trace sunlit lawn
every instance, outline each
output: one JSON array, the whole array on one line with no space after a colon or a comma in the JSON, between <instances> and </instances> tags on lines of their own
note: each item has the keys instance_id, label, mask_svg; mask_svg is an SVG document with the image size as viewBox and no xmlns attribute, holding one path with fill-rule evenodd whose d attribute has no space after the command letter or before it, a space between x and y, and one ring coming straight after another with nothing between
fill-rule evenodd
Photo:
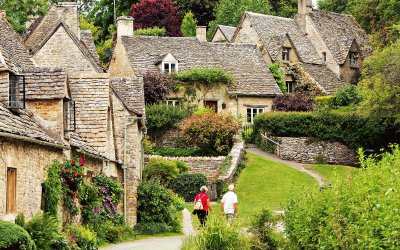
<instances>
[{"instance_id":1,"label":"sunlit lawn","mask_svg":"<svg viewBox=\"0 0 400 250\"><path fill-rule=\"evenodd\" d=\"M333 184L339 179L349 179L351 176L353 171L357 171L360 169L356 168L347 166L338 165L316 164L314 165L306 165L305 168L320 174L323 178L326 184Z\"/></svg>"}]
</instances>

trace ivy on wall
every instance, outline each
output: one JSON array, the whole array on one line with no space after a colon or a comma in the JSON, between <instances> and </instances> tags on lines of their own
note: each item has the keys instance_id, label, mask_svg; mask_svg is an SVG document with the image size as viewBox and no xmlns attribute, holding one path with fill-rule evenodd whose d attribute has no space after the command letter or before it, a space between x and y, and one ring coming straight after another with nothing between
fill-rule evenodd
<instances>
[{"instance_id":1,"label":"ivy on wall","mask_svg":"<svg viewBox=\"0 0 400 250\"><path fill-rule=\"evenodd\" d=\"M285 78L284 80L284 76L280 68L280 64L279 63L275 63L270 65L269 64L269 68L273 76L276 81L276 82L281 90L284 94L287 92Z\"/></svg>"}]
</instances>

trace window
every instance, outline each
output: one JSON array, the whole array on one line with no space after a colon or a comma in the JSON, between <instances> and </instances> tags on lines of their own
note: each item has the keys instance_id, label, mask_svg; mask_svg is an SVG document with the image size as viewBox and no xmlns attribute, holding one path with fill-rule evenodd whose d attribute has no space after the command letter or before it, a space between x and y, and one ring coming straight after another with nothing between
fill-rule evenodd
<instances>
[{"instance_id":1,"label":"window","mask_svg":"<svg viewBox=\"0 0 400 250\"><path fill-rule=\"evenodd\" d=\"M7 181L6 200L6 213L15 213L16 209L16 177L17 177L15 168L7 168Z\"/></svg>"},{"instance_id":2,"label":"window","mask_svg":"<svg viewBox=\"0 0 400 250\"><path fill-rule=\"evenodd\" d=\"M165 103L169 106L175 106L173 107L178 106L180 105L180 101L178 100L174 100L170 99L172 100L165 100Z\"/></svg>"},{"instance_id":3,"label":"window","mask_svg":"<svg viewBox=\"0 0 400 250\"><path fill-rule=\"evenodd\" d=\"M282 48L282 61L290 61L290 48Z\"/></svg>"},{"instance_id":4,"label":"window","mask_svg":"<svg viewBox=\"0 0 400 250\"><path fill-rule=\"evenodd\" d=\"M293 93L294 91L294 82L292 81L286 81L286 87L287 93Z\"/></svg>"},{"instance_id":5,"label":"window","mask_svg":"<svg viewBox=\"0 0 400 250\"><path fill-rule=\"evenodd\" d=\"M210 100L204 100L204 107L214 110L215 113L219 112L218 111L218 101Z\"/></svg>"},{"instance_id":6,"label":"window","mask_svg":"<svg viewBox=\"0 0 400 250\"><path fill-rule=\"evenodd\" d=\"M326 63L327 59L327 56L326 52L322 52L324 62Z\"/></svg>"},{"instance_id":7,"label":"window","mask_svg":"<svg viewBox=\"0 0 400 250\"><path fill-rule=\"evenodd\" d=\"M169 62L163 62L163 73L167 73L171 74L170 73L176 72L178 71L178 67L177 63Z\"/></svg>"},{"instance_id":8,"label":"window","mask_svg":"<svg viewBox=\"0 0 400 250\"><path fill-rule=\"evenodd\" d=\"M25 107L25 77L20 75L18 75L10 74L9 81L9 99L8 106L9 108L18 109L24 109Z\"/></svg>"},{"instance_id":9,"label":"window","mask_svg":"<svg viewBox=\"0 0 400 250\"><path fill-rule=\"evenodd\" d=\"M264 108L247 108L247 122L249 123L253 123L254 119L255 116L259 114L264 112Z\"/></svg>"},{"instance_id":10,"label":"window","mask_svg":"<svg viewBox=\"0 0 400 250\"><path fill-rule=\"evenodd\" d=\"M357 52L351 52L350 51L349 56L350 67L358 67L358 63L357 63L359 55Z\"/></svg>"},{"instance_id":11,"label":"window","mask_svg":"<svg viewBox=\"0 0 400 250\"><path fill-rule=\"evenodd\" d=\"M76 126L75 109L75 102L70 100L64 100L64 131L67 132L71 132L76 130Z\"/></svg>"}]
</instances>

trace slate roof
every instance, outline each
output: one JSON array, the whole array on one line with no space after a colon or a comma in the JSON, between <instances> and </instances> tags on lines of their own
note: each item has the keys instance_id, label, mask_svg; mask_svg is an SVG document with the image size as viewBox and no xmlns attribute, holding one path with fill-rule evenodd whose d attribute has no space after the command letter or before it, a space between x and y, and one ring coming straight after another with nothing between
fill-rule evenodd
<instances>
[{"instance_id":1,"label":"slate roof","mask_svg":"<svg viewBox=\"0 0 400 250\"><path fill-rule=\"evenodd\" d=\"M279 51L287 34L292 41L301 61L307 63L321 64L323 63L322 59L308 38L304 35L294 19L280 17L247 12L244 14L250 21L253 27L259 36L264 45L268 51L272 59L276 60Z\"/></svg>"},{"instance_id":2,"label":"slate roof","mask_svg":"<svg viewBox=\"0 0 400 250\"><path fill-rule=\"evenodd\" d=\"M88 140L82 137L80 134L76 133L72 133L70 137L70 138L69 142L71 146L76 147L90 154L98 157L104 159L108 159L108 158L96 150L94 147L90 146Z\"/></svg>"},{"instance_id":3,"label":"slate roof","mask_svg":"<svg viewBox=\"0 0 400 250\"><path fill-rule=\"evenodd\" d=\"M31 113L26 109L19 110L19 114L17 115L11 112L4 104L0 103L0 132L12 134L26 137L60 145L64 144L50 136L48 132L42 127L39 124L33 117L32 113Z\"/></svg>"},{"instance_id":4,"label":"slate roof","mask_svg":"<svg viewBox=\"0 0 400 250\"><path fill-rule=\"evenodd\" d=\"M367 57L372 53L371 44L364 30L360 27L355 19L351 16L330 12L313 10L309 15L317 30L333 55L338 64L343 64L345 61L353 41L355 39L361 51L361 55L363 58Z\"/></svg>"},{"instance_id":5,"label":"slate roof","mask_svg":"<svg viewBox=\"0 0 400 250\"><path fill-rule=\"evenodd\" d=\"M99 56L97 53L92 34L90 30L81 30L80 38L83 43L87 48L93 57L94 58L97 60L99 60Z\"/></svg>"},{"instance_id":6,"label":"slate roof","mask_svg":"<svg viewBox=\"0 0 400 250\"><path fill-rule=\"evenodd\" d=\"M34 65L30 58L29 54L27 50L24 46L22 40L5 18L4 12L0 14L0 51L4 58L8 69L22 69L26 67L33 67Z\"/></svg>"},{"instance_id":7,"label":"slate roof","mask_svg":"<svg viewBox=\"0 0 400 250\"><path fill-rule=\"evenodd\" d=\"M301 65L310 76L314 78L324 90L325 94L334 94L337 90L345 85L344 81L339 79L336 74L332 71L324 64L320 65L312 64L307 64L303 63Z\"/></svg>"},{"instance_id":8,"label":"slate roof","mask_svg":"<svg viewBox=\"0 0 400 250\"><path fill-rule=\"evenodd\" d=\"M18 71L17 67L14 64L10 59L2 54L0 50L0 71L10 71L14 73L17 73Z\"/></svg>"},{"instance_id":9,"label":"slate roof","mask_svg":"<svg viewBox=\"0 0 400 250\"><path fill-rule=\"evenodd\" d=\"M140 77L148 71L152 71L159 72L159 68L154 64L162 54L170 53L180 62L178 67L180 71L188 70L195 67L204 68L222 68L233 74L236 78L237 84L228 88L228 94L255 96L272 96L282 94L273 77L264 62L260 52L256 45L219 43L199 42L197 38L167 37L133 36L129 37L122 37L122 42L126 50L131 66L137 75Z\"/></svg>"},{"instance_id":10,"label":"slate roof","mask_svg":"<svg viewBox=\"0 0 400 250\"><path fill-rule=\"evenodd\" d=\"M59 68L28 68L21 72L25 75L25 80L26 100L39 100L50 99L61 99L68 96L67 89L67 77L66 72Z\"/></svg>"},{"instance_id":11,"label":"slate roof","mask_svg":"<svg viewBox=\"0 0 400 250\"><path fill-rule=\"evenodd\" d=\"M143 78L111 78L110 83L111 87L119 99L120 99L127 109L141 116L144 112L144 104L145 106L144 97L144 91Z\"/></svg>"},{"instance_id":12,"label":"slate roof","mask_svg":"<svg viewBox=\"0 0 400 250\"><path fill-rule=\"evenodd\" d=\"M220 25L219 26L218 24L217 29L219 28L229 43L230 42L231 42L236 30L236 27Z\"/></svg>"}]
</instances>

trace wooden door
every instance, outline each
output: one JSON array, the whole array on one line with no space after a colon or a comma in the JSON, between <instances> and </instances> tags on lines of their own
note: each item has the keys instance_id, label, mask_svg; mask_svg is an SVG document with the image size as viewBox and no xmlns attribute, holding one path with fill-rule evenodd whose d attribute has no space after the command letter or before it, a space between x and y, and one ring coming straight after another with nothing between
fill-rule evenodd
<instances>
[{"instance_id":1,"label":"wooden door","mask_svg":"<svg viewBox=\"0 0 400 250\"><path fill-rule=\"evenodd\" d=\"M205 100L204 102L204 106L208 108L213 109L217 114L218 110L218 101L211 101Z\"/></svg>"},{"instance_id":2,"label":"wooden door","mask_svg":"<svg viewBox=\"0 0 400 250\"><path fill-rule=\"evenodd\" d=\"M6 201L6 213L15 213L16 209L16 177L17 177L15 168L8 168L7 171L7 182Z\"/></svg>"}]
</instances>

